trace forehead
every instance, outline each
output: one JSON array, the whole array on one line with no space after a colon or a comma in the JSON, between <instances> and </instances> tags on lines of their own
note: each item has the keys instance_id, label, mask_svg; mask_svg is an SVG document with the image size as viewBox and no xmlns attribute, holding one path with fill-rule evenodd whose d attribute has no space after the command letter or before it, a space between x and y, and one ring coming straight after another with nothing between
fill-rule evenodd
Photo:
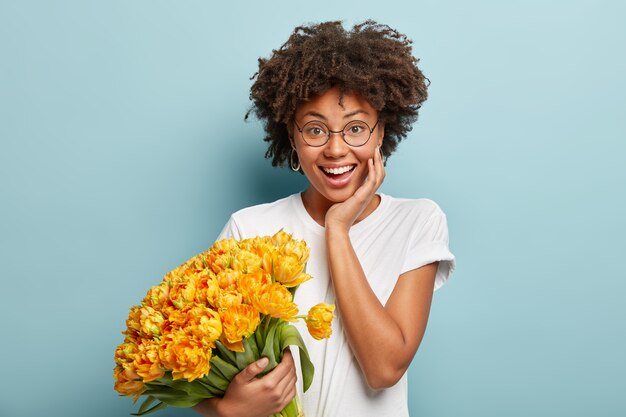
<instances>
[{"instance_id":1,"label":"forehead","mask_svg":"<svg viewBox=\"0 0 626 417\"><path fill-rule=\"evenodd\" d=\"M325 119L329 119L349 117L355 115L369 115L376 117L377 113L373 106L357 92L348 91L342 93L339 87L334 87L321 94L299 104L296 109L295 115L296 119L300 119L304 117L316 117Z\"/></svg>"}]
</instances>

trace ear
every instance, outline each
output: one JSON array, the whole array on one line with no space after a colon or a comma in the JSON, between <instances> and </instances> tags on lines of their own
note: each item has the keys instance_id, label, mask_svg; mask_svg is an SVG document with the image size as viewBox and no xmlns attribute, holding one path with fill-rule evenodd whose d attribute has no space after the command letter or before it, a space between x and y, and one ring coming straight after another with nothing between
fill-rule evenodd
<instances>
[{"instance_id":1,"label":"ear","mask_svg":"<svg viewBox=\"0 0 626 417\"><path fill-rule=\"evenodd\" d=\"M378 133L379 133L378 142L378 146L382 146L383 141L384 137L384 133L385 129L384 123L379 123L377 127Z\"/></svg>"}]
</instances>

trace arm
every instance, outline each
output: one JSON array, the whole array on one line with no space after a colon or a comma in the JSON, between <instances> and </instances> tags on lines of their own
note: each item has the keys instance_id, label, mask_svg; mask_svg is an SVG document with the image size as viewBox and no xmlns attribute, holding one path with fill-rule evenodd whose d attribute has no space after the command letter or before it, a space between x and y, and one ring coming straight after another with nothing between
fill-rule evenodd
<instances>
[{"instance_id":1,"label":"arm","mask_svg":"<svg viewBox=\"0 0 626 417\"><path fill-rule=\"evenodd\" d=\"M261 378L256 376L264 370L268 362L267 358L263 358L251 364L234 377L227 389L223 398L210 398L193 407L195 411L206 417L266 417L282 410L296 394L296 378L295 367L291 353L287 348L280 363L270 372Z\"/></svg>"},{"instance_id":2,"label":"arm","mask_svg":"<svg viewBox=\"0 0 626 417\"><path fill-rule=\"evenodd\" d=\"M384 388L394 385L406 371L422 339L426 326L432 298L435 277L438 264L434 263L406 272L400 276L386 305L382 305L369 285L352 245L348 232L354 221L373 199L376 191L384 179L384 169L380 155L377 151L369 166L368 178L352 197L342 203L334 205L326 214L326 242L330 272L349 343L370 387L375 389Z\"/></svg>"}]
</instances>

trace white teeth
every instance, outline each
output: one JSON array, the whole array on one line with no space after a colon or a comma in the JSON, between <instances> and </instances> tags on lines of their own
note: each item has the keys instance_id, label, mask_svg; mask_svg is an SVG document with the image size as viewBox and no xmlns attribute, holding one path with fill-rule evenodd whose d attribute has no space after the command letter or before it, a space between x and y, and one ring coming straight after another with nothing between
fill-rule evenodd
<instances>
[{"instance_id":1,"label":"white teeth","mask_svg":"<svg viewBox=\"0 0 626 417\"><path fill-rule=\"evenodd\" d=\"M353 166L345 166L343 167L333 168L329 168L323 167L321 168L325 171L324 172L336 175L342 174L351 170L355 167Z\"/></svg>"}]
</instances>

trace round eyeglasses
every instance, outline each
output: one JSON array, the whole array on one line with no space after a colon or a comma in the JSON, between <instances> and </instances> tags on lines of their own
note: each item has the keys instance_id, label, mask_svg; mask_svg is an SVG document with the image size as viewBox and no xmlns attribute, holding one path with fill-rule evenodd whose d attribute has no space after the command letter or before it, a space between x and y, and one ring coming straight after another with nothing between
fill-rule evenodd
<instances>
[{"instance_id":1,"label":"round eyeglasses","mask_svg":"<svg viewBox=\"0 0 626 417\"><path fill-rule=\"evenodd\" d=\"M359 147L365 145L368 141L377 125L378 120L372 129L365 121L355 120L346 124L342 130L336 131L330 130L326 124L320 121L313 121L307 122L301 129L295 121L294 122L304 141L308 145L314 147L320 147L326 144L329 140L332 133L340 134L347 145L354 147Z\"/></svg>"}]
</instances>

